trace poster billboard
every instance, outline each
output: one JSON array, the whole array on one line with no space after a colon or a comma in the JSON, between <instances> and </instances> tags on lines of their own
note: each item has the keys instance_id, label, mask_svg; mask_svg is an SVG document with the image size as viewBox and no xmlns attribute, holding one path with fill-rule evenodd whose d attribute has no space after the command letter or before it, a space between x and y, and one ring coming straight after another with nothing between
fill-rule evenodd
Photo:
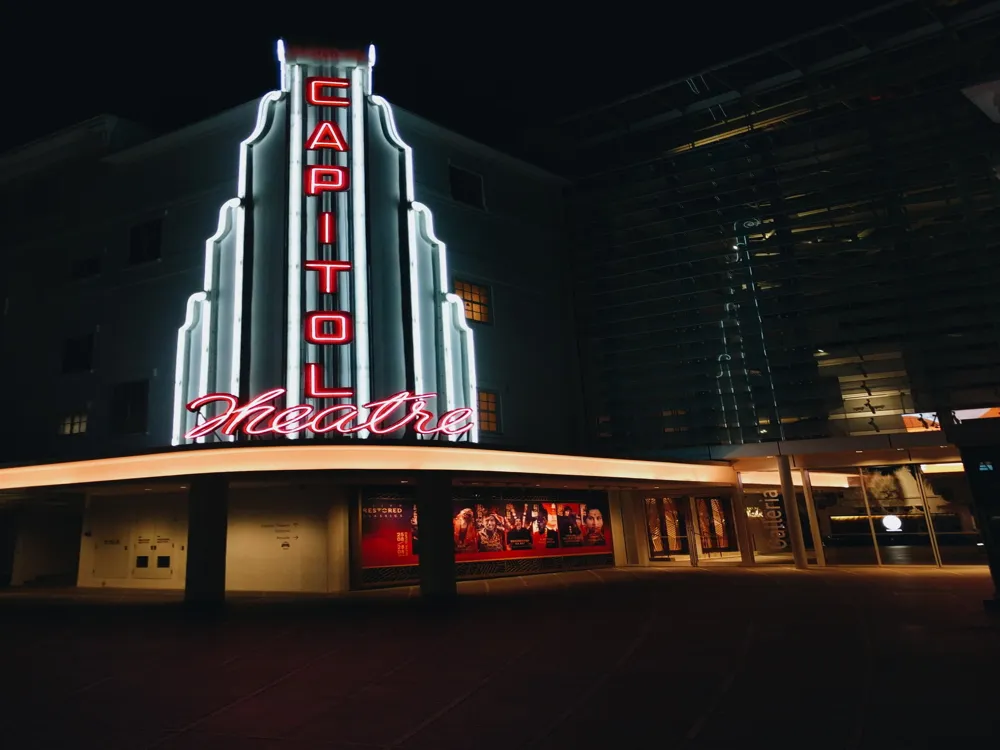
<instances>
[{"instance_id":1,"label":"poster billboard","mask_svg":"<svg viewBox=\"0 0 1000 750\"><path fill-rule=\"evenodd\" d=\"M564 493L540 495L474 494L451 500L455 561L465 561L605 553L613 551L605 493L589 492ZM401 493L369 494L361 501L361 568L417 565L419 561L419 518L415 500Z\"/></svg>"},{"instance_id":2,"label":"poster billboard","mask_svg":"<svg viewBox=\"0 0 1000 750\"><path fill-rule=\"evenodd\" d=\"M417 508L413 499L400 494L382 494L364 497L361 504L361 557L363 567L382 567L418 564L419 538Z\"/></svg>"},{"instance_id":3,"label":"poster billboard","mask_svg":"<svg viewBox=\"0 0 1000 750\"><path fill-rule=\"evenodd\" d=\"M453 500L454 551L457 561L583 554L611 551L611 533L606 521L608 514L604 496L595 492L572 496L551 495L507 498L503 497L472 497Z\"/></svg>"}]
</instances>

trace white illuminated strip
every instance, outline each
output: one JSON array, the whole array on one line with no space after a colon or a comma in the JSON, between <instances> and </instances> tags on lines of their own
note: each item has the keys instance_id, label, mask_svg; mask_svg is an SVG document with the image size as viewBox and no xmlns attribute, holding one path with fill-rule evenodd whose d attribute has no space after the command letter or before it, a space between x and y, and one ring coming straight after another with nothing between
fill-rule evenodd
<instances>
[{"instance_id":1,"label":"white illuminated strip","mask_svg":"<svg viewBox=\"0 0 1000 750\"><path fill-rule=\"evenodd\" d=\"M209 354L211 350L211 315L216 243L223 236L230 225L229 214L239 206L240 200L235 197L225 202L220 209L217 231L206 241L205 258L204 289L192 295L188 301L188 311L196 303L200 309L199 321L202 327L201 356L198 382L199 396L207 391L209 371ZM177 379L182 381L179 388L175 381L175 392L174 417L175 433L172 437L172 444L180 444L181 436L176 430L183 421L183 415L186 405L183 391L187 378L187 350L186 341L188 333L194 325L193 319L189 315L178 332ZM197 442L204 442L204 438L199 438Z\"/></svg>"},{"instance_id":2,"label":"white illuminated strip","mask_svg":"<svg viewBox=\"0 0 1000 750\"><path fill-rule=\"evenodd\" d=\"M464 309L464 302L461 297L453 293L446 293L446 300L452 305L452 312L465 340L466 352L467 383L466 406L473 410L474 427L468 433L468 442L478 443L479 432L478 423L478 389L473 331L466 321Z\"/></svg>"},{"instance_id":3,"label":"white illuminated strip","mask_svg":"<svg viewBox=\"0 0 1000 750\"><path fill-rule=\"evenodd\" d=\"M351 146L350 144L352 227L354 287L355 293L355 337L356 375L355 390L358 408L371 401L370 385L371 381L370 364L369 317L365 191L364 98L364 67L356 66L351 70L350 108ZM368 430L358 432L359 438L368 438ZM298 403L290 398L289 403Z\"/></svg>"},{"instance_id":4,"label":"white illuminated strip","mask_svg":"<svg viewBox=\"0 0 1000 750\"><path fill-rule=\"evenodd\" d=\"M414 380L415 393L425 393L422 356L422 332L420 320L420 287L417 252L416 212L413 206L414 194L412 148L404 142L398 132L391 106L385 99L379 96L371 96L372 101L381 111L386 130L391 141L404 155L404 198L407 208L407 243L409 259L409 279L411 294L411 316Z\"/></svg>"},{"instance_id":5,"label":"white illuminated strip","mask_svg":"<svg viewBox=\"0 0 1000 750\"><path fill-rule=\"evenodd\" d=\"M845 488L856 486L858 482L857 474L845 474L834 472L809 471L810 484L815 487L838 488ZM746 471L738 473L744 485L755 485L776 486L780 485L780 476L778 471ZM803 482L801 475L798 471L792 471L792 479L794 486L802 486Z\"/></svg>"},{"instance_id":6,"label":"white illuminated strip","mask_svg":"<svg viewBox=\"0 0 1000 750\"><path fill-rule=\"evenodd\" d=\"M300 65L293 65L290 72L292 89L290 126L288 244L288 274L286 374L287 404L299 404L301 399L301 253L303 170L303 141L302 70ZM293 439L298 435L292 434L288 438Z\"/></svg>"},{"instance_id":7,"label":"white illuminated strip","mask_svg":"<svg viewBox=\"0 0 1000 750\"><path fill-rule=\"evenodd\" d=\"M246 197L251 193L247 174L249 149L263 134L267 127L270 107L281 99L282 92L276 91L265 95L259 103L255 128L249 137L241 142L239 153L238 188L237 196L239 200L236 217L236 235L234 269L234 298L232 348L231 393L238 396L240 392L240 368L242 333L243 291L243 278L245 253ZM235 436L228 436L228 440L236 440Z\"/></svg>"},{"instance_id":8,"label":"white illuminated strip","mask_svg":"<svg viewBox=\"0 0 1000 750\"><path fill-rule=\"evenodd\" d=\"M207 299L207 294L203 291L191 295L187 301L185 319L184 323L178 331L174 391L174 409L171 444L175 446L180 445L184 431L184 417L186 413L186 400L184 394L184 387L187 381L188 337L190 331L194 325L197 313Z\"/></svg>"},{"instance_id":9,"label":"white illuminated strip","mask_svg":"<svg viewBox=\"0 0 1000 750\"><path fill-rule=\"evenodd\" d=\"M442 344L445 374L445 411L452 411L455 407L456 382L453 357L451 305L447 298L447 291L450 286L447 265L445 244L435 235L432 214L427 206L418 202L412 202L413 208L422 220L422 229L428 241L437 248L438 286L442 311ZM449 440L457 440L458 436L449 436Z\"/></svg>"},{"instance_id":10,"label":"white illuminated strip","mask_svg":"<svg viewBox=\"0 0 1000 750\"><path fill-rule=\"evenodd\" d=\"M368 48L368 62L369 68L366 93L370 96L373 94L373 72L376 62L376 47L371 43Z\"/></svg>"},{"instance_id":11,"label":"white illuminated strip","mask_svg":"<svg viewBox=\"0 0 1000 750\"><path fill-rule=\"evenodd\" d=\"M413 446L380 444L312 445L300 443L295 445L208 447L85 461L0 468L0 490L189 476L208 473L237 473L267 471L353 470L453 471L479 475L493 473L663 482L735 484L736 474L730 466L531 453L429 445Z\"/></svg>"},{"instance_id":12,"label":"white illuminated strip","mask_svg":"<svg viewBox=\"0 0 1000 750\"><path fill-rule=\"evenodd\" d=\"M964 466L962 462L946 462L934 464L920 464L920 470L925 474L950 473L964 473Z\"/></svg>"}]
</instances>

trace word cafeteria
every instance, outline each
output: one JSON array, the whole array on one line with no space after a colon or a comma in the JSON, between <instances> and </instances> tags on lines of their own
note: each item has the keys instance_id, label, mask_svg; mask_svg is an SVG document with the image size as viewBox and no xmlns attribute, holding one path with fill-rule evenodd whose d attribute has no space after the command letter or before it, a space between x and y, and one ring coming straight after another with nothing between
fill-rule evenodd
<instances>
[{"instance_id":1,"label":"word cafeteria","mask_svg":"<svg viewBox=\"0 0 1000 750\"><path fill-rule=\"evenodd\" d=\"M276 388L259 395L241 406L236 395L225 393L210 393L193 400L186 407L194 413L211 403L220 402L224 412L207 418L187 432L186 439L199 439L217 431L230 437L240 430L247 435L279 434L286 435L307 431L320 435L333 432L345 435L366 431L376 435L389 434L409 427L418 435L461 436L473 428L473 409L461 408L445 412L433 425L434 415L425 407L436 394L415 394L405 391L361 405L368 413L363 420L357 406L345 402L319 408L309 405L292 405L282 409L271 403L286 394L286 388ZM304 338L309 344L344 346L354 341L353 320L349 313L341 311L311 311L304 317ZM310 197L319 197L326 192L342 192L350 189L350 175L347 167L331 165L307 165L304 171L304 194ZM309 105L318 107L347 108L351 99L337 94L349 88L351 82L346 78L312 77L305 81L305 98ZM304 391L307 398L325 400L349 399L355 395L352 388L329 388L325 386L322 364L306 363L304 367ZM349 145L336 122L320 120L304 144L307 151L330 150L346 153ZM337 274L351 272L351 262L332 260L308 260L304 265L306 270L318 272L318 291L325 296L338 293ZM317 239L320 245L330 247L337 243L335 215L328 211L318 211Z\"/></svg>"}]
</instances>

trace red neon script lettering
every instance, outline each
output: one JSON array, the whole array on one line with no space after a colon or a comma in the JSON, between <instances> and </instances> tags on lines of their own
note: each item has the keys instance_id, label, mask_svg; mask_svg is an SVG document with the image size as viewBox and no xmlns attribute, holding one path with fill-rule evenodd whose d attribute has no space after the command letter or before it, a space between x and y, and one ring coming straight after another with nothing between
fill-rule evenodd
<instances>
[{"instance_id":1,"label":"red neon script lettering","mask_svg":"<svg viewBox=\"0 0 1000 750\"><path fill-rule=\"evenodd\" d=\"M194 413L207 404L221 402L226 409L223 413L209 418L189 430L185 437L190 440L200 438L217 431L225 435L232 435L239 430L249 435L277 434L286 435L307 430L316 434L335 432L346 435L365 430L375 434L389 434L412 424L416 433L423 435L442 434L448 436L459 436L473 429L473 409L461 408L442 413L433 427L434 414L427 410L427 401L436 397L436 394L412 394L406 391L363 405L369 411L368 418L359 424L351 425L358 417L358 407L348 404L341 404L317 410L310 405L297 405L282 409L268 403L283 396L286 392L282 387L265 392L240 407L237 396L226 393L212 393L195 399L186 406ZM405 413L391 421L390 416L401 408L406 409Z\"/></svg>"}]
</instances>

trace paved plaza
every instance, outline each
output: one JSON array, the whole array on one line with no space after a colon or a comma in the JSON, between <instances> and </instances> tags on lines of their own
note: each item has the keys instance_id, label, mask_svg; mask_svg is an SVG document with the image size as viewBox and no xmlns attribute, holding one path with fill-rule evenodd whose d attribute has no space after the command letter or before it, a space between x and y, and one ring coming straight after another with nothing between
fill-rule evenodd
<instances>
[{"instance_id":1,"label":"paved plaza","mask_svg":"<svg viewBox=\"0 0 1000 750\"><path fill-rule=\"evenodd\" d=\"M66 590L0 592L0 662L4 676L0 712L4 748L33 748L311 750L585 748L726 748L799 749L914 748L1000 737L1000 618L983 613L981 600L992 591L985 569L864 568L799 571L771 566L754 568L617 569L462 583L460 605L450 614L425 609L412 588L335 598L235 595L223 616L206 620L184 612L175 593Z\"/></svg>"}]
</instances>

